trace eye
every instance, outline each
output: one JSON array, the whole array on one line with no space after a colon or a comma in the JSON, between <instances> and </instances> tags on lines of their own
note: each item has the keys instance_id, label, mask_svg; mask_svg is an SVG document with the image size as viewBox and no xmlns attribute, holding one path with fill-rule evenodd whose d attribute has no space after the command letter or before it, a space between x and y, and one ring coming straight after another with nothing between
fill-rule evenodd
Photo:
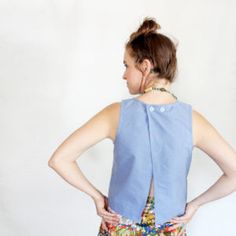
<instances>
[{"instance_id":1,"label":"eye","mask_svg":"<svg viewBox=\"0 0 236 236\"><path fill-rule=\"evenodd\" d=\"M128 66L125 64L124 65L127 69Z\"/></svg>"}]
</instances>

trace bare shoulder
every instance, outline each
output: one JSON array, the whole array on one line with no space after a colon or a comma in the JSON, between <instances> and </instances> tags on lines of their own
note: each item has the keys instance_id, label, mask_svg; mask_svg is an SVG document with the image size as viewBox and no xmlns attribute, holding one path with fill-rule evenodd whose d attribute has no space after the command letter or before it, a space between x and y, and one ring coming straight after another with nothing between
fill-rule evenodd
<instances>
[{"instance_id":1,"label":"bare shoulder","mask_svg":"<svg viewBox=\"0 0 236 236\"><path fill-rule=\"evenodd\" d=\"M95 115L94 119L99 120L101 120L100 124L103 124L104 127L106 127L107 133L106 138L110 138L113 142L116 135L116 131L119 121L120 112L120 108L121 102L114 102L106 106L99 112Z\"/></svg>"},{"instance_id":2,"label":"bare shoulder","mask_svg":"<svg viewBox=\"0 0 236 236\"><path fill-rule=\"evenodd\" d=\"M121 102L115 102L111 104L107 107L108 112L107 113L108 117L109 115L110 126L110 130L108 138L110 138L114 143L115 135L116 137L116 132L119 121L120 112Z\"/></svg>"},{"instance_id":3,"label":"bare shoulder","mask_svg":"<svg viewBox=\"0 0 236 236\"><path fill-rule=\"evenodd\" d=\"M203 135L204 131L214 129L213 125L209 122L205 116L198 111L194 109L192 109L192 118L193 132L194 146L199 147L199 142L202 137L201 136Z\"/></svg>"},{"instance_id":4,"label":"bare shoulder","mask_svg":"<svg viewBox=\"0 0 236 236\"><path fill-rule=\"evenodd\" d=\"M55 163L60 160L71 161L75 161L84 151L106 138L109 138L113 140L115 129L119 118L120 102L114 102L104 107L100 110L87 121L71 133L59 146L55 151L49 161L51 163Z\"/></svg>"},{"instance_id":5,"label":"bare shoulder","mask_svg":"<svg viewBox=\"0 0 236 236\"><path fill-rule=\"evenodd\" d=\"M213 123L210 122L208 118L197 110L193 109L192 111L193 123L193 129L195 137L196 138L195 141L196 146L200 148L202 146L202 142L207 142L212 140L215 138L223 138L219 132L213 124Z\"/></svg>"},{"instance_id":6,"label":"bare shoulder","mask_svg":"<svg viewBox=\"0 0 236 236\"><path fill-rule=\"evenodd\" d=\"M115 102L113 103L112 103L106 106L105 108L108 112L109 114L110 112L110 116L111 115L118 112L119 114L120 106L120 102Z\"/></svg>"},{"instance_id":7,"label":"bare shoulder","mask_svg":"<svg viewBox=\"0 0 236 236\"><path fill-rule=\"evenodd\" d=\"M96 116L102 116L106 120L110 122L113 118L116 118L116 115L119 114L120 108L120 102L114 102L112 103L107 105L96 114Z\"/></svg>"},{"instance_id":8,"label":"bare shoulder","mask_svg":"<svg viewBox=\"0 0 236 236\"><path fill-rule=\"evenodd\" d=\"M107 128L108 126L110 131L109 130L108 138L109 138L113 139L114 135L113 134L117 125L119 121L120 108L121 102L114 102L104 107L97 115L98 117L103 118L103 120L106 124Z\"/></svg>"}]
</instances>

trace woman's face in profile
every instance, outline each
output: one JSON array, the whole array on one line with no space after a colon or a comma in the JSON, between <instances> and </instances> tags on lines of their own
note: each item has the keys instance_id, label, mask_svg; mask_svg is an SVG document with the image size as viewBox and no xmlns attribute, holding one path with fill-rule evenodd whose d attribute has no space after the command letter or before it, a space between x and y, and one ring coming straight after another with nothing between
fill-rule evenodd
<instances>
[{"instance_id":1,"label":"woman's face in profile","mask_svg":"<svg viewBox=\"0 0 236 236\"><path fill-rule=\"evenodd\" d=\"M128 89L129 89L130 94L135 94L139 93L139 90L142 77L142 73L135 67L135 63L134 59L130 56L129 51L126 49L124 53L124 58L123 62L125 67L125 70L123 75L123 79L126 80Z\"/></svg>"}]
</instances>

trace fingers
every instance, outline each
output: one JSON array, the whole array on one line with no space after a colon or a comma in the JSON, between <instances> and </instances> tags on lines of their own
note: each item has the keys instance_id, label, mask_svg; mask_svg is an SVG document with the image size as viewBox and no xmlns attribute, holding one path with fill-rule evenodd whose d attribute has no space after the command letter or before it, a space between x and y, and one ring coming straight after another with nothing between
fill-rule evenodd
<instances>
[{"instance_id":1,"label":"fingers","mask_svg":"<svg viewBox=\"0 0 236 236\"><path fill-rule=\"evenodd\" d=\"M107 204L107 199L108 198L104 197L105 202L98 204L100 203L96 203L97 210L97 214L102 217L104 221L111 224L115 224L115 225L119 223L120 219L120 215L113 211L109 210L110 209Z\"/></svg>"},{"instance_id":2,"label":"fingers","mask_svg":"<svg viewBox=\"0 0 236 236\"><path fill-rule=\"evenodd\" d=\"M119 219L119 215L118 214L109 212L105 210L104 209L101 213L102 216L111 217L111 218L115 218Z\"/></svg>"},{"instance_id":3,"label":"fingers","mask_svg":"<svg viewBox=\"0 0 236 236\"><path fill-rule=\"evenodd\" d=\"M186 216L181 216L179 217L175 217L171 219L171 222L176 223L187 223L189 220L190 219Z\"/></svg>"},{"instance_id":4,"label":"fingers","mask_svg":"<svg viewBox=\"0 0 236 236\"><path fill-rule=\"evenodd\" d=\"M100 215L101 216L102 216L105 221L112 224L118 224L120 220L119 214L118 216L116 213L111 213L107 211L104 210Z\"/></svg>"},{"instance_id":5,"label":"fingers","mask_svg":"<svg viewBox=\"0 0 236 236\"><path fill-rule=\"evenodd\" d=\"M181 229L186 226L185 225L184 223L175 223L171 226L168 226L168 231L173 231L179 228L179 229L183 230Z\"/></svg>"},{"instance_id":6,"label":"fingers","mask_svg":"<svg viewBox=\"0 0 236 236\"><path fill-rule=\"evenodd\" d=\"M108 231L108 227L106 226L106 222L102 219L101 225L102 223L102 229L106 230L107 231Z\"/></svg>"},{"instance_id":7,"label":"fingers","mask_svg":"<svg viewBox=\"0 0 236 236\"><path fill-rule=\"evenodd\" d=\"M172 223L179 224L185 224L189 221L184 220L186 221L180 220L171 220Z\"/></svg>"},{"instance_id":8,"label":"fingers","mask_svg":"<svg viewBox=\"0 0 236 236\"><path fill-rule=\"evenodd\" d=\"M184 226L178 234L178 236L186 236L186 227Z\"/></svg>"},{"instance_id":9,"label":"fingers","mask_svg":"<svg viewBox=\"0 0 236 236\"><path fill-rule=\"evenodd\" d=\"M114 224L115 225L119 223L119 219L113 218L115 217L103 216L103 219L107 222L111 224Z\"/></svg>"}]
</instances>

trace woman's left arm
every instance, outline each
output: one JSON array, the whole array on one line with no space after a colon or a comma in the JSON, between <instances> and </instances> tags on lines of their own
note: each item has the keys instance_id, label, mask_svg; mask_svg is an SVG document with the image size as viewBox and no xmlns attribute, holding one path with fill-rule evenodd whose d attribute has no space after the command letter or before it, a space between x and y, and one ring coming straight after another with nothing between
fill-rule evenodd
<instances>
[{"instance_id":1,"label":"woman's left arm","mask_svg":"<svg viewBox=\"0 0 236 236\"><path fill-rule=\"evenodd\" d=\"M228 195L236 190L236 152L233 148L222 136L210 122L200 113L194 110L193 111L193 118L195 127L193 127L198 135L196 145L197 149L198 148L207 154L219 167L223 173L221 176L212 186L199 196L191 201L198 206L200 206L206 203L223 197Z\"/></svg>"},{"instance_id":2,"label":"woman's left arm","mask_svg":"<svg viewBox=\"0 0 236 236\"><path fill-rule=\"evenodd\" d=\"M210 122L201 114L195 110L193 110L193 131L195 142L195 146L204 152L219 166L223 173L212 186L195 198L187 203L185 213L183 216L174 217L171 221L175 223L185 223L189 222L200 206L211 201L213 201L228 195L236 190L236 153L232 146L228 143Z\"/></svg>"}]
</instances>

